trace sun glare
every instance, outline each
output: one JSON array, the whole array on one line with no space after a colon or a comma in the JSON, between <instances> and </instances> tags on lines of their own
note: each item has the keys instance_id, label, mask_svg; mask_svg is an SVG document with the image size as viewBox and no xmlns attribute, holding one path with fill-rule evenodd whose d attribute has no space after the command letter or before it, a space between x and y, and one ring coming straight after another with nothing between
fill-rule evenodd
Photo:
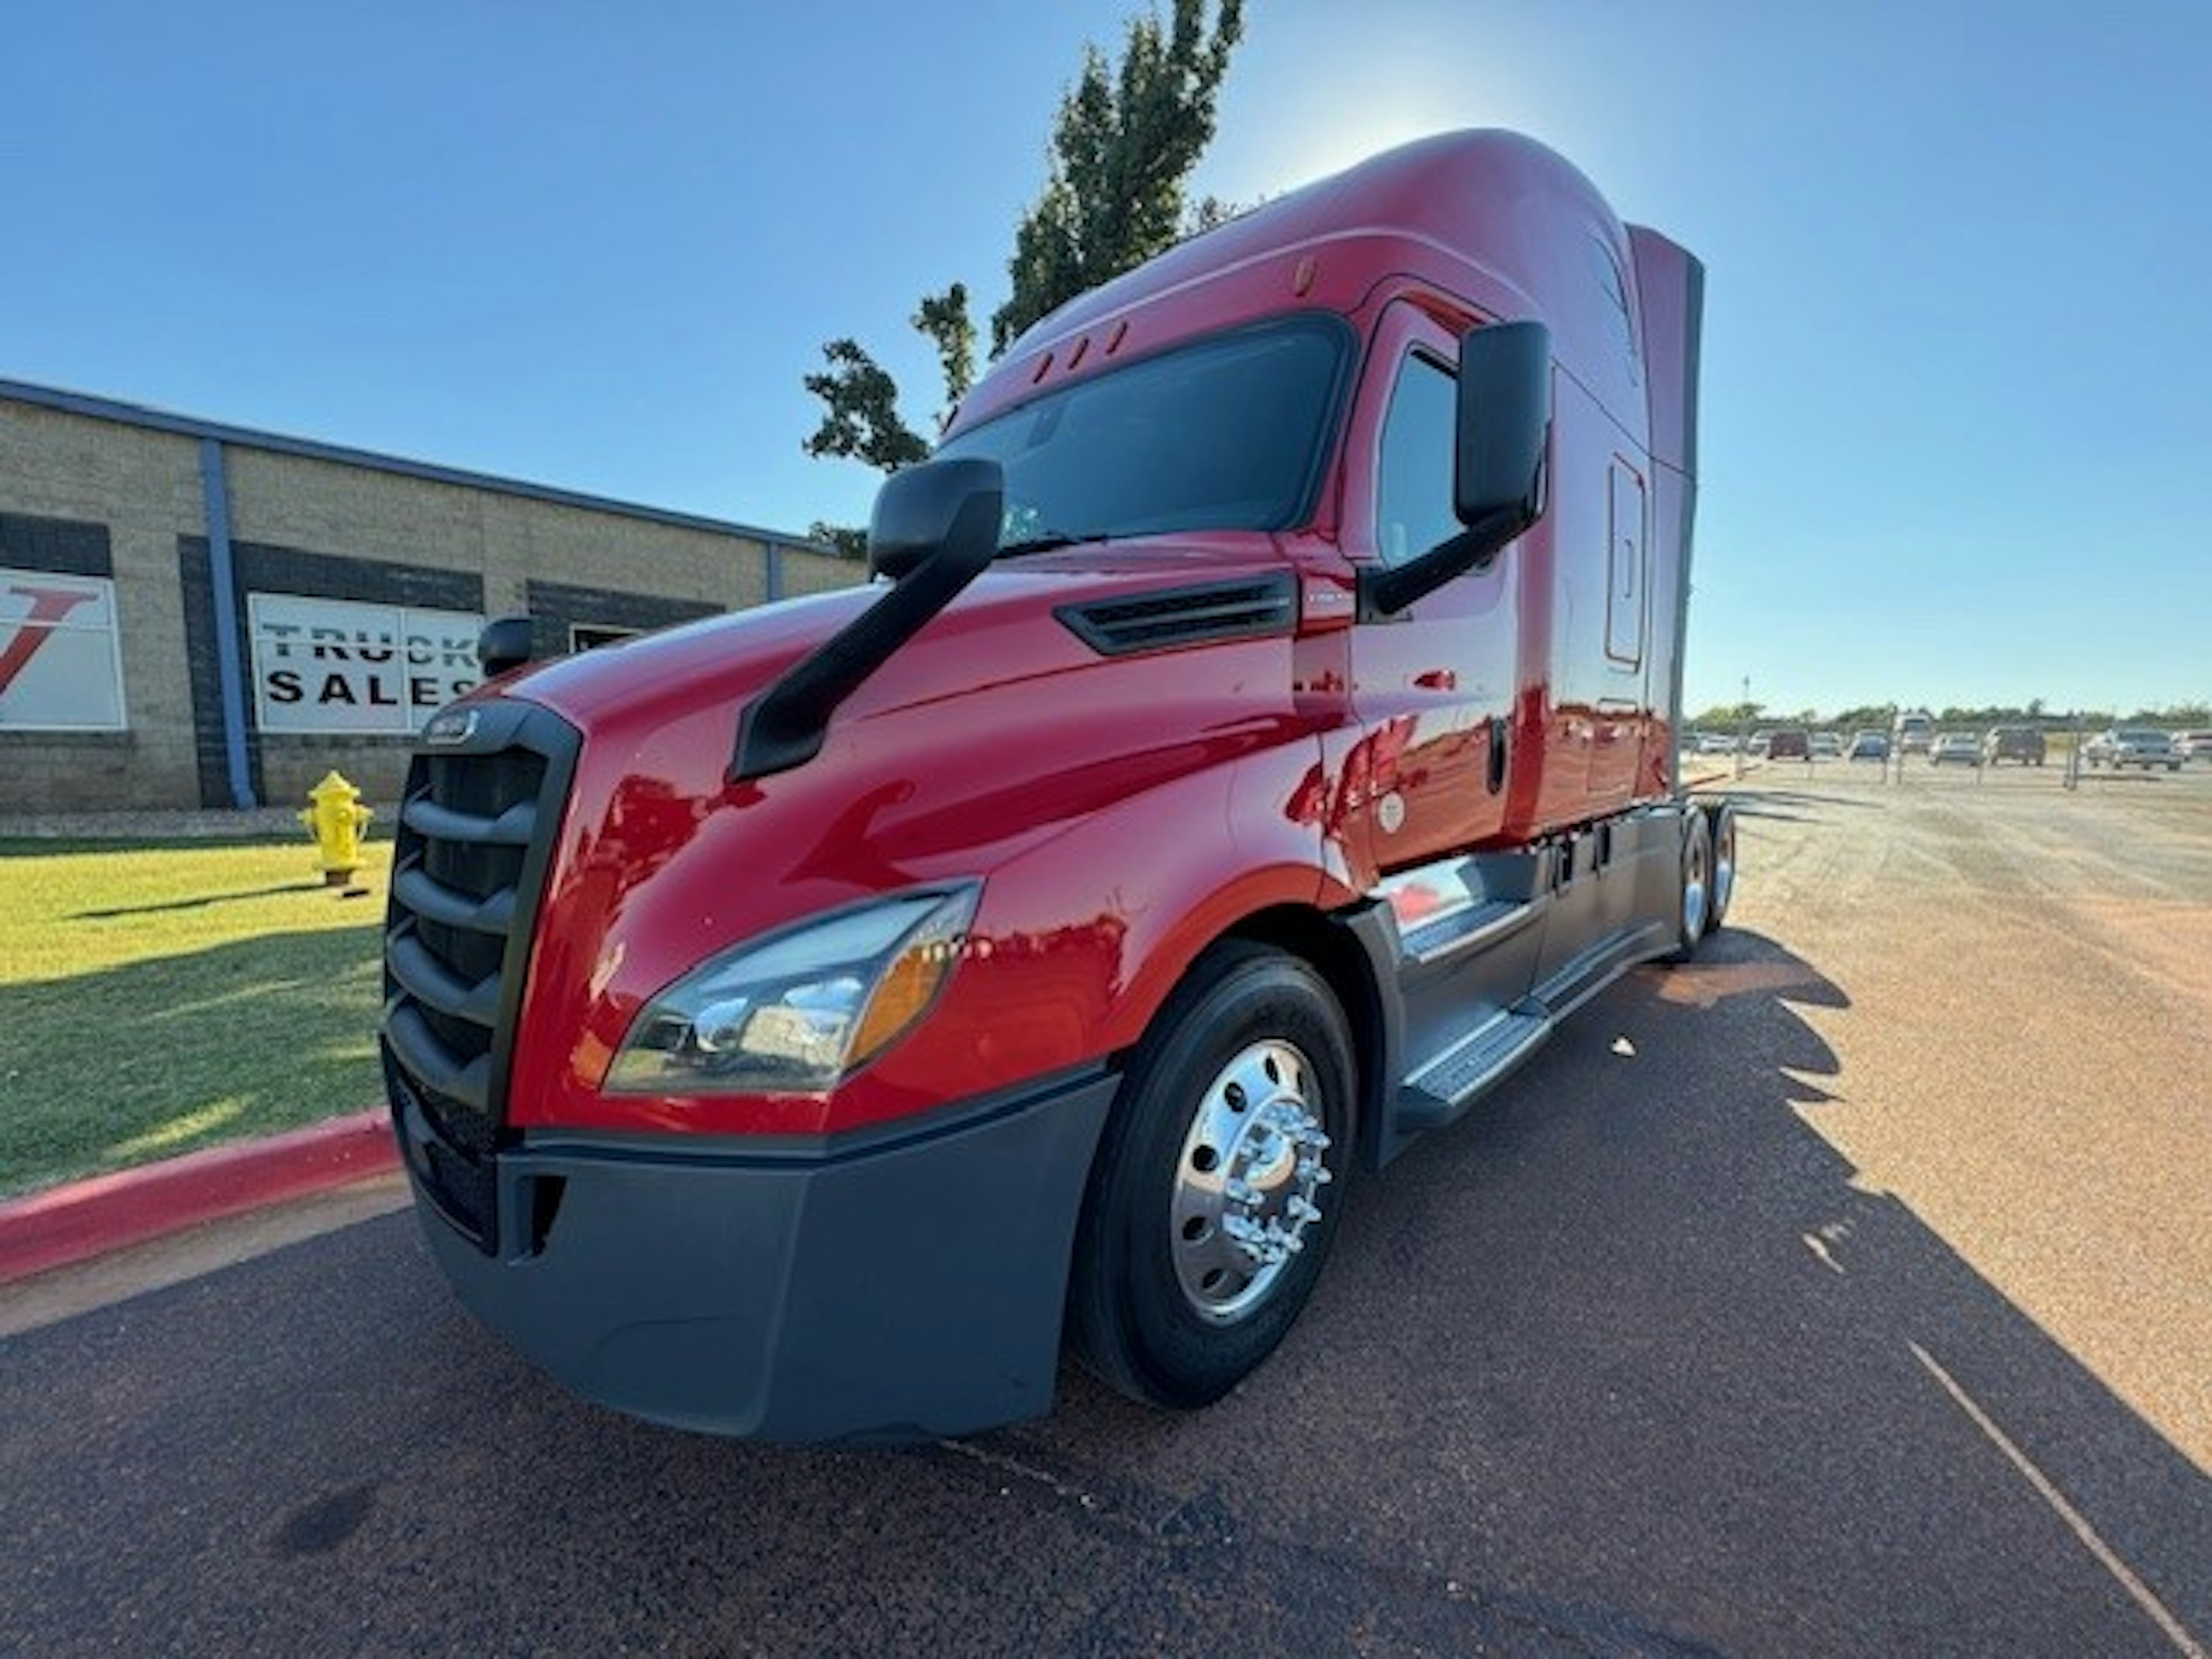
<instances>
[{"instance_id":1,"label":"sun glare","mask_svg":"<svg viewBox=\"0 0 2212 1659\"><path fill-rule=\"evenodd\" d=\"M1389 149L1438 132L1473 127L1507 127L1543 136L1547 101L1539 80L1530 76L1498 88L1445 72L1419 56L1399 53L1363 58L1353 46L1331 72L1331 95L1324 101L1247 105L1223 120L1204 187L1231 200L1247 200L1278 194L1343 170Z\"/></svg>"}]
</instances>

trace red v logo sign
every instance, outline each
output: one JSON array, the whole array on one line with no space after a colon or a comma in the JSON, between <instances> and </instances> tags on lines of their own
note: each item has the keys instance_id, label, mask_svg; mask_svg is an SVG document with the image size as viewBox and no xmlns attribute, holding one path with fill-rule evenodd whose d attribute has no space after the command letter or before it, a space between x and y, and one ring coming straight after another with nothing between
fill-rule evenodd
<instances>
[{"instance_id":1,"label":"red v logo sign","mask_svg":"<svg viewBox=\"0 0 2212 1659\"><path fill-rule=\"evenodd\" d=\"M98 594L83 589L38 587L18 585L9 587L8 593L30 599L31 609L14 635L0 651L0 696L4 694L50 637L55 626L78 605L94 601Z\"/></svg>"}]
</instances>

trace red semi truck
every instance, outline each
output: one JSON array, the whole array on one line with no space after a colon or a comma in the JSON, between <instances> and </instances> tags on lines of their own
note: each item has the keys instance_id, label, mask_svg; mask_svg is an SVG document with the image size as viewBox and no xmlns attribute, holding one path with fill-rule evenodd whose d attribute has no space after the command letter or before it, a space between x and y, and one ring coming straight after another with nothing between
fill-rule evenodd
<instances>
[{"instance_id":1,"label":"red semi truck","mask_svg":"<svg viewBox=\"0 0 2212 1659\"><path fill-rule=\"evenodd\" d=\"M1663 236L1621 222L1579 172L1525 137L1468 131L1400 149L1192 240L1038 323L963 400L933 459L887 481L870 526L874 582L506 673L434 717L413 763L395 851L382 1051L398 1133L434 1254L466 1305L574 1392L658 1421L767 1439L888 1438L968 1432L1046 1410L1065 1347L1140 1400L1193 1407L1232 1388L1282 1339L1322 1270L1350 1178L1462 1115L1577 1006L1643 960L1690 952L1727 909L1736 836L1728 808L1684 799L1675 764L1694 483L1701 267Z\"/></svg>"}]
</instances>

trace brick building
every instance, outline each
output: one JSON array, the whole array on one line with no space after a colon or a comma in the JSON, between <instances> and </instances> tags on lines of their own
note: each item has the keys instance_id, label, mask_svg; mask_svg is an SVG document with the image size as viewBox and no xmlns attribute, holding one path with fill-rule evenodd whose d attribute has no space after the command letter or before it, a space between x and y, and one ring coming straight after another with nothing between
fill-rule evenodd
<instances>
[{"instance_id":1,"label":"brick building","mask_svg":"<svg viewBox=\"0 0 2212 1659\"><path fill-rule=\"evenodd\" d=\"M334 766L378 800L397 793L412 729L475 678L474 636L487 617L527 611L540 653L583 648L643 629L856 582L861 571L803 538L179 416L0 379L0 813L293 804Z\"/></svg>"}]
</instances>

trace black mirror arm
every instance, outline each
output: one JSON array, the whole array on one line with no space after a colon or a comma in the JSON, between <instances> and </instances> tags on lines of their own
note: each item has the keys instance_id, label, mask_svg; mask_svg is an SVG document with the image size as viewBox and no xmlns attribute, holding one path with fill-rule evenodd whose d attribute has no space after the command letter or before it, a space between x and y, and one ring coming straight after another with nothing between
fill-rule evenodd
<instances>
[{"instance_id":1,"label":"black mirror arm","mask_svg":"<svg viewBox=\"0 0 2212 1659\"><path fill-rule=\"evenodd\" d=\"M880 494L871 530L871 564L894 576L894 585L811 653L790 665L742 711L726 779L732 785L801 766L819 752L834 710L988 567L995 553L1002 520L1003 480L996 464L970 460L931 463L895 476Z\"/></svg>"},{"instance_id":2,"label":"black mirror arm","mask_svg":"<svg viewBox=\"0 0 2212 1659\"><path fill-rule=\"evenodd\" d=\"M814 652L798 661L743 710L727 778L733 783L789 769L810 761L822 747L830 716L853 690L934 617L979 573L943 562L926 567L892 587Z\"/></svg>"},{"instance_id":3,"label":"black mirror arm","mask_svg":"<svg viewBox=\"0 0 2212 1659\"><path fill-rule=\"evenodd\" d=\"M1411 562L1396 567L1364 566L1358 573L1357 619L1361 622L1382 621L1403 611L1421 598L1462 574L1486 567L1504 546L1535 520L1536 514L1518 507L1501 511L1451 537Z\"/></svg>"}]
</instances>

